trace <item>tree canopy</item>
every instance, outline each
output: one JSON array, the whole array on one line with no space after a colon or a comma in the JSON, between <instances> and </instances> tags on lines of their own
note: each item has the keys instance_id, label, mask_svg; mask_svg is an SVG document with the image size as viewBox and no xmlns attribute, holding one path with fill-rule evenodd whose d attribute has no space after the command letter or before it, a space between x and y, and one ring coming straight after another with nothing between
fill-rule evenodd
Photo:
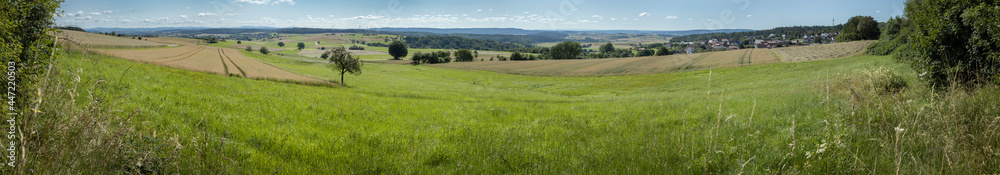
<instances>
[{"instance_id":1,"label":"tree canopy","mask_svg":"<svg viewBox=\"0 0 1000 175\"><path fill-rule=\"evenodd\" d=\"M399 58L407 56L408 52L407 46L403 42L399 41L394 41L389 45L388 50L389 54L395 58L393 59L399 60Z\"/></svg>"},{"instance_id":2,"label":"tree canopy","mask_svg":"<svg viewBox=\"0 0 1000 175\"><path fill-rule=\"evenodd\" d=\"M455 61L458 62L469 62L473 61L474 58L473 53L466 49L460 49L456 51L455 51L454 55L455 57Z\"/></svg>"},{"instance_id":3,"label":"tree canopy","mask_svg":"<svg viewBox=\"0 0 1000 175\"><path fill-rule=\"evenodd\" d=\"M551 48L550 55L552 59L577 59L581 52L581 46L578 42L566 41L556 45Z\"/></svg>"},{"instance_id":4,"label":"tree canopy","mask_svg":"<svg viewBox=\"0 0 1000 175\"><path fill-rule=\"evenodd\" d=\"M930 86L941 87L946 87L953 84L968 85L988 83L1000 83L1000 19L996 18L996 14L1000 14L1000 2L988 0L912 0L907 2L905 10L905 20L900 31L908 34L898 37L907 37L906 46L897 54L897 58L909 62L918 73L920 78L929 82Z\"/></svg>"},{"instance_id":5,"label":"tree canopy","mask_svg":"<svg viewBox=\"0 0 1000 175\"><path fill-rule=\"evenodd\" d=\"M858 40L873 40L878 39L880 32L877 22L870 16L857 16L850 18L841 31L841 34L837 36L836 41L841 42L853 41Z\"/></svg>"},{"instance_id":6,"label":"tree canopy","mask_svg":"<svg viewBox=\"0 0 1000 175\"><path fill-rule=\"evenodd\" d=\"M363 64L359 58L355 57L343 47L337 47L327 51L326 53L329 57L329 62L333 64L330 65L333 70L341 75L341 84L347 85L344 82L344 75L348 73L356 75L360 75L362 72L361 68Z\"/></svg>"}]
</instances>

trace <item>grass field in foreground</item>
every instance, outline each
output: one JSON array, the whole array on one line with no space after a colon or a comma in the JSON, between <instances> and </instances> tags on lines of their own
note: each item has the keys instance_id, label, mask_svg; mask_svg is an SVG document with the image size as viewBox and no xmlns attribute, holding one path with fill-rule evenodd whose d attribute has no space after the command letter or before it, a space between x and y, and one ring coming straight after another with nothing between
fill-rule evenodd
<instances>
[{"instance_id":1,"label":"grass field in foreground","mask_svg":"<svg viewBox=\"0 0 1000 175\"><path fill-rule=\"evenodd\" d=\"M839 117L833 108L842 107L839 98L826 96L822 87L827 78L865 68L885 66L898 71L910 82L914 79L911 69L886 57L865 56L799 63L784 63L667 74L585 77L530 76L410 65L366 64L362 76L346 76L347 87L339 88L308 86L222 76L131 62L111 57L80 58L80 54L69 54L59 59L59 68L79 72L84 82L93 82L101 78L119 89L122 110L141 110L144 126L161 130L160 137L180 136L182 145L190 144L190 138L203 136L192 130L203 118L213 139L227 133L226 151L238 164L230 170L251 174L273 173L276 169L283 174L308 174L321 172L427 174L457 173L610 174L674 173L691 174L733 174L743 171L768 173L876 171L879 175L894 171L889 155L881 148L863 148L854 159L821 157L846 150L833 146L822 155L816 149L828 149L826 144L869 139L852 137L839 130L831 130L830 123ZM295 72L333 79L340 79L326 65L284 59L271 56L247 54ZM852 162L865 168L851 170Z\"/></svg>"}]
</instances>

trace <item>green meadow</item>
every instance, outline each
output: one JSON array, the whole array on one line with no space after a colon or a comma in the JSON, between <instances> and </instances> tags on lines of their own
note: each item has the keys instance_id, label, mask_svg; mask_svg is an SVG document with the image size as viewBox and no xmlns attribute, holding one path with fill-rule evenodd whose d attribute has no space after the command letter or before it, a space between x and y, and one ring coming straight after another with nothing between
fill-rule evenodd
<instances>
[{"instance_id":1,"label":"green meadow","mask_svg":"<svg viewBox=\"0 0 1000 175\"><path fill-rule=\"evenodd\" d=\"M346 87L314 86L223 76L132 62L116 58L70 52L59 57L57 69L76 74L57 74L71 79L78 75L82 82L106 81L113 110L137 112L142 132L159 131L148 139L170 142L156 160L176 160L183 162L150 168L171 171L202 173L245 173L316 174L336 172L346 174L691 174L784 173L891 173L901 166L888 137L875 137L845 124L853 114L849 99L831 92L837 78L861 70L884 67L900 75L914 87L922 86L909 66L881 56L862 56L810 62L774 64L651 75L566 77L518 75L414 65L366 63L360 76L346 75ZM340 78L325 64L292 60L253 52L243 52L249 56L297 73L333 81ZM217 147L215 155L206 156L200 144ZM925 166L915 159L907 166Z\"/></svg>"}]
</instances>

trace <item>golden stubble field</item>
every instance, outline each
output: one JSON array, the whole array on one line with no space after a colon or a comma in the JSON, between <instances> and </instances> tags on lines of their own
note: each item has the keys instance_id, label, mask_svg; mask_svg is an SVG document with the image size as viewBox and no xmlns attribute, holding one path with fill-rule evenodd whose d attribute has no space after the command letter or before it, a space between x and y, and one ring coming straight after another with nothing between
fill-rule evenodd
<instances>
[{"instance_id":1,"label":"golden stubble field","mask_svg":"<svg viewBox=\"0 0 1000 175\"><path fill-rule=\"evenodd\" d=\"M798 62L807 61L828 59L852 56L861 55L869 45L876 41L870 40L868 41L856 41L839 43L805 46L778 48L773 50L780 58L784 62Z\"/></svg>"},{"instance_id":2,"label":"golden stubble field","mask_svg":"<svg viewBox=\"0 0 1000 175\"><path fill-rule=\"evenodd\" d=\"M132 49L143 48L164 47L169 45L160 43L143 40L120 37L98 34L68 30L59 30L63 33L56 34L64 44L64 46L73 47L79 47L81 46L89 48L112 49Z\"/></svg>"},{"instance_id":3,"label":"golden stubble field","mask_svg":"<svg viewBox=\"0 0 1000 175\"><path fill-rule=\"evenodd\" d=\"M96 52L134 61L190 70L204 72L216 73L223 75L236 75L249 78L283 80L288 80L304 82L322 82L324 81L296 74L246 56L236 49L198 45L202 42L194 39L176 38L162 38L152 37L146 38L145 45L170 46L176 47L155 48L132 50L118 50L88 49L92 52ZM115 37L96 37L89 33L79 32L64 32L65 35L79 43L122 43L126 45L134 42L127 38ZM99 41L88 41L92 38L97 38Z\"/></svg>"},{"instance_id":4,"label":"golden stubble field","mask_svg":"<svg viewBox=\"0 0 1000 175\"><path fill-rule=\"evenodd\" d=\"M577 76L602 75L629 75L659 73L665 73L723 67L734 67L778 62L778 60L769 49L744 49L728 51L660 56L620 58L598 59L564 60L509 61L460 62L443 64L435 64L430 66L452 68L482 70L507 73L538 75Z\"/></svg>"}]
</instances>

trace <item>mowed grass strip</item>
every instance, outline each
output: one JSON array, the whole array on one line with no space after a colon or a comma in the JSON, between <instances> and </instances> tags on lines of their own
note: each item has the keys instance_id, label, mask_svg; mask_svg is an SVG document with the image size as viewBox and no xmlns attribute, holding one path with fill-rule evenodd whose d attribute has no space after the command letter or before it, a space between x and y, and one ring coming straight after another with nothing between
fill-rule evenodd
<instances>
[{"instance_id":1,"label":"mowed grass strip","mask_svg":"<svg viewBox=\"0 0 1000 175\"><path fill-rule=\"evenodd\" d=\"M862 55L867 46L877 41L868 40L870 41L857 41L837 43L816 45L804 46L789 47L773 49L774 52L786 62L798 62L816 60L829 59L860 55Z\"/></svg>"},{"instance_id":2,"label":"mowed grass strip","mask_svg":"<svg viewBox=\"0 0 1000 175\"><path fill-rule=\"evenodd\" d=\"M64 43L64 45L73 45L78 44L84 47L95 49L138 49L143 48L164 47L168 44L147 41L125 37L112 36L100 34L68 30L58 30L62 32L57 34L60 38L60 40L69 41Z\"/></svg>"},{"instance_id":3,"label":"mowed grass strip","mask_svg":"<svg viewBox=\"0 0 1000 175\"><path fill-rule=\"evenodd\" d=\"M735 67L742 65L740 61L748 50L732 50L730 51L712 52L692 54L683 54L664 56L636 57L624 58L594 59L568 60L545 60L523 61L495 61L473 62L460 62L430 65L436 67L440 67L464 69L483 70L506 73L534 75L575 76L631 75L645 74L666 73L714 68ZM755 55L764 60L776 60L773 55L762 55ZM763 61L753 64L763 64L774 63L773 61ZM757 49L757 52L771 52L766 49Z\"/></svg>"}]
</instances>

